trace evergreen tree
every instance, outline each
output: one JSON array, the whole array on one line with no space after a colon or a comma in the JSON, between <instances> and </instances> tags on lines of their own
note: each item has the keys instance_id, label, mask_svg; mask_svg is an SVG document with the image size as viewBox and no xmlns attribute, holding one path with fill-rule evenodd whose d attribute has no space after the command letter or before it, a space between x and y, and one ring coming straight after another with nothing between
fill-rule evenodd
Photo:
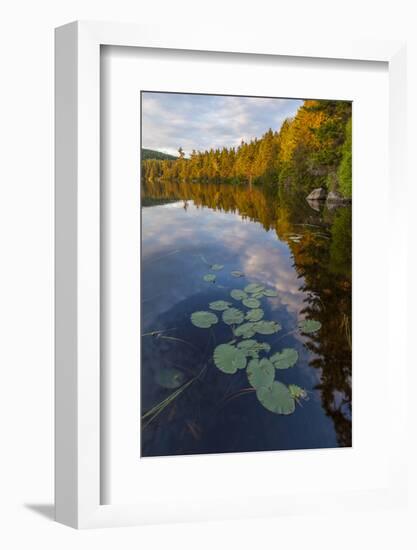
<instances>
[{"instance_id":1,"label":"evergreen tree","mask_svg":"<svg viewBox=\"0 0 417 550\"><path fill-rule=\"evenodd\" d=\"M340 191L346 197L351 197L351 103L346 101L314 100L306 100L292 119L286 119L278 131L268 130L260 139L256 138L249 142L242 141L237 148L212 149L202 152L193 150L189 159L185 159L185 153L181 146L178 150L178 159L172 160L158 157L158 151L153 151L154 158L142 160L142 175L144 179L176 181L226 182L270 185L290 187L306 192L315 187L326 186L332 190Z\"/></svg>"},{"instance_id":2,"label":"evergreen tree","mask_svg":"<svg viewBox=\"0 0 417 550\"><path fill-rule=\"evenodd\" d=\"M352 198L352 119L350 118L347 123L345 131L346 135L342 150L342 157L341 162L339 168L338 174L340 182L340 191L345 197Z\"/></svg>"}]
</instances>

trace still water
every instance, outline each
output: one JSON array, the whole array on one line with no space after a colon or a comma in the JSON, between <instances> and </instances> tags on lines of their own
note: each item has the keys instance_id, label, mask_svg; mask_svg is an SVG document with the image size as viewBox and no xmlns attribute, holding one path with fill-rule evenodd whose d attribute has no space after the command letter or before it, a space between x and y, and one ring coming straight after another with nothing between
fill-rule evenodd
<instances>
[{"instance_id":1,"label":"still water","mask_svg":"<svg viewBox=\"0 0 417 550\"><path fill-rule=\"evenodd\" d=\"M186 454L345 447L351 445L351 206L330 209L324 204L308 204L304 195L223 184L171 183L159 182L142 182L142 348L141 377L142 457ZM232 328L221 322L206 330L193 326L189 318L194 311L208 310L208 303L217 300L233 301L230 296L231 289L242 289L249 283L259 283L278 292L278 297L263 297L262 305L266 318L277 322L283 327L278 333L262 336L261 340L270 344L271 354L286 348L296 348L300 357L294 367L279 371L279 380L285 384L296 384L307 391L306 398L297 403L294 413L289 415L274 414L261 405L249 383L245 369L231 375L220 371L212 360L215 346L233 339ZM305 318L319 321L322 329L312 334L304 334L297 330L298 321ZM212 284L202 280L213 264L223 265ZM244 277L234 278L231 274L235 269L244 273Z\"/></svg>"}]
</instances>

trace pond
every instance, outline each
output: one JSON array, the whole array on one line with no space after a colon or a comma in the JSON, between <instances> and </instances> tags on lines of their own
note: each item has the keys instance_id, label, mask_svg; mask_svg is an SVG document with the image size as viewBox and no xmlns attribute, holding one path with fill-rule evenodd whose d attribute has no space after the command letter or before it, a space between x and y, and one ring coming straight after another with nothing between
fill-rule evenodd
<instances>
[{"instance_id":1,"label":"pond","mask_svg":"<svg viewBox=\"0 0 417 550\"><path fill-rule=\"evenodd\" d=\"M141 319L141 457L190 454L351 447L351 206L328 208L325 203L308 203L304 195L288 191L230 184L165 182L159 180L142 182ZM250 383L247 368L222 369L222 357L212 357L219 344L243 342L248 341L266 344L265 349L247 358L249 363L254 356L276 358L272 376L287 388L299 388L288 410L271 412L267 397ZM243 324L238 313L234 323L223 322L224 308L241 310L247 316L252 309L272 323L273 329L238 339L236 329ZM202 320L191 316L198 311L212 312L217 322L200 327ZM281 369L278 363L287 359L281 352L289 348L295 359ZM247 305L229 293L247 288ZM298 327L303 320L318 321L311 331Z\"/></svg>"}]
</instances>

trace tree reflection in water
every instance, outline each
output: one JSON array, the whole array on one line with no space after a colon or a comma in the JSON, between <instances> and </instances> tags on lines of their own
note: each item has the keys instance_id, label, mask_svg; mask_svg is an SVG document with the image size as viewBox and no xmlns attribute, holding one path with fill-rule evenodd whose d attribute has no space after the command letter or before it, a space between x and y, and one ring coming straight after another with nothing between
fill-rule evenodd
<instances>
[{"instance_id":1,"label":"tree reflection in water","mask_svg":"<svg viewBox=\"0 0 417 550\"><path fill-rule=\"evenodd\" d=\"M293 266L300 280L299 290L305 295L304 306L300 312L305 318L319 320L323 326L318 333L303 336L304 345L311 353L310 366L318 371L320 381L317 388L320 392L322 406L328 416L333 420L339 446L351 446L351 297L351 206L330 209L323 204L308 204L304 196L283 189L248 187L242 185L168 182L160 181L142 181L142 207L158 205L182 200L184 209L188 208L188 201L192 201L197 208L208 208L219 211L237 213L243 218L262 224L266 231L274 230L279 240L287 244L293 257Z\"/></svg>"}]
</instances>

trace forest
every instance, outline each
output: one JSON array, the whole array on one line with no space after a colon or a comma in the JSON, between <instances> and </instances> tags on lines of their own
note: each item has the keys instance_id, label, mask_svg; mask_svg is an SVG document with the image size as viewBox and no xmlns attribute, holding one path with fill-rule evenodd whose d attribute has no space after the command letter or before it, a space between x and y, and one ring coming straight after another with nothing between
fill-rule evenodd
<instances>
[{"instance_id":1,"label":"forest","mask_svg":"<svg viewBox=\"0 0 417 550\"><path fill-rule=\"evenodd\" d=\"M143 147L141 151L142 153L142 160L150 160L148 159L157 160L176 160L176 157L172 155L158 151L150 149L144 148Z\"/></svg>"},{"instance_id":2,"label":"forest","mask_svg":"<svg viewBox=\"0 0 417 550\"><path fill-rule=\"evenodd\" d=\"M278 130L269 129L264 135L249 142L242 141L238 147L211 149L207 151L193 151L187 159L181 146L178 150L178 159L162 153L142 149L142 177L144 181L159 181L246 184L282 188L308 193L314 188L323 187L329 191L340 193L344 198L352 198L352 103L345 101L321 100L305 100L293 118L286 119Z\"/></svg>"}]
</instances>

